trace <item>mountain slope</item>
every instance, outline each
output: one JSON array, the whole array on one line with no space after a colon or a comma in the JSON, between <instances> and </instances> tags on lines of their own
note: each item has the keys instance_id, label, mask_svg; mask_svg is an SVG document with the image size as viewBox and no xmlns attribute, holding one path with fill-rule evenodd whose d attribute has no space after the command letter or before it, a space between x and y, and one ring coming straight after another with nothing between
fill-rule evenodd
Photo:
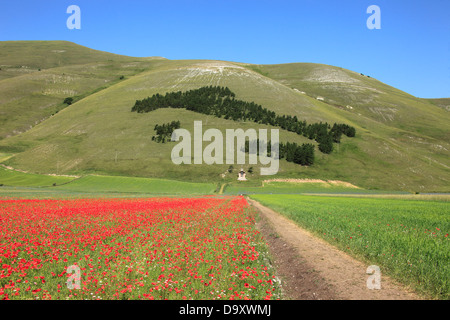
<instances>
[{"instance_id":1,"label":"mountain slope","mask_svg":"<svg viewBox=\"0 0 450 320\"><path fill-rule=\"evenodd\" d=\"M99 51L63 41L48 42L44 41L9 41L0 43L0 139L23 132L61 110L67 106L63 102L65 98L72 97L76 100L108 86L119 81L121 77L131 76L149 68L162 59L127 57Z\"/></svg>"},{"instance_id":2,"label":"mountain slope","mask_svg":"<svg viewBox=\"0 0 450 320\"><path fill-rule=\"evenodd\" d=\"M438 99L423 99L437 106L446 110L446 111L450 111L450 98L442 98Z\"/></svg>"},{"instance_id":3,"label":"mountain slope","mask_svg":"<svg viewBox=\"0 0 450 320\"><path fill-rule=\"evenodd\" d=\"M130 57L123 56L91 49L77 44L65 41L4 41L0 43L0 68L1 66L0 80L3 79L21 75L52 68L65 66L85 64L110 60L128 61Z\"/></svg>"},{"instance_id":4,"label":"mountain slope","mask_svg":"<svg viewBox=\"0 0 450 320\"><path fill-rule=\"evenodd\" d=\"M446 127L450 118L448 114L425 99L417 98L370 77L356 72L332 66L307 63L288 64L263 66L259 65L249 67L275 80L315 98L323 99L324 102L354 114L366 116L374 120L397 128L421 133L430 137L446 141L450 140L450 131Z\"/></svg>"},{"instance_id":5,"label":"mountain slope","mask_svg":"<svg viewBox=\"0 0 450 320\"><path fill-rule=\"evenodd\" d=\"M242 100L255 102L279 114L294 115L311 123L322 121L344 123L354 126L358 132L355 138L344 138L330 155L321 154L316 148L316 163L310 167L304 167L281 160L277 177L312 178L344 180L366 188L415 191L449 191L450 172L448 134L449 112L372 79L368 78L347 70L328 66L305 64L265 66L219 61L193 60L172 61L152 59L146 70L116 82L103 90L88 95L24 133L0 141L0 152L8 155L2 158L4 164L38 173L78 174L93 173L166 178L194 181L223 182L236 181L235 172L222 177L229 165L174 165L169 157L174 143L159 144L151 140L154 125L181 120L181 127L192 131L195 119L203 121L203 129L216 128L221 130L237 128L268 128L251 122L237 122L177 109L161 109L144 114L130 112L135 101L158 93L163 94L169 91L183 91L211 85L228 86ZM280 129L280 140L301 143L313 141ZM249 183L275 177L259 177L258 165L252 165L255 169ZM392 116L376 111L386 107L388 101L390 108L396 109ZM364 87L359 94L351 93L357 86ZM314 73L315 68L320 68L322 73ZM3 79L0 83L0 90L4 89ZM250 165L242 165L247 171ZM324 101L315 99L320 95ZM242 166L235 164L235 170Z\"/></svg>"}]
</instances>

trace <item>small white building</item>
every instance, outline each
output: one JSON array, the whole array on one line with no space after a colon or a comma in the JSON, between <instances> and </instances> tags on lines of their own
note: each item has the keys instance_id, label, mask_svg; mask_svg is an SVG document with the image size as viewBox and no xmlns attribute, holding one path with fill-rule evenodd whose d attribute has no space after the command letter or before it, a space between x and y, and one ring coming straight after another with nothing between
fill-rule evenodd
<instances>
[{"instance_id":1,"label":"small white building","mask_svg":"<svg viewBox=\"0 0 450 320\"><path fill-rule=\"evenodd\" d=\"M242 167L240 171L238 174L238 181L244 181L248 180L246 178L246 173L243 169Z\"/></svg>"}]
</instances>

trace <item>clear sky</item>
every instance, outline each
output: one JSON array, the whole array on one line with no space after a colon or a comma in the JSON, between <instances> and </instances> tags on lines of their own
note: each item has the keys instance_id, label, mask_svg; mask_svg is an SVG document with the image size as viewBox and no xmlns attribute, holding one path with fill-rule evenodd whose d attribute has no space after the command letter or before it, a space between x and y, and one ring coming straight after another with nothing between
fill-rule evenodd
<instances>
[{"instance_id":1,"label":"clear sky","mask_svg":"<svg viewBox=\"0 0 450 320\"><path fill-rule=\"evenodd\" d=\"M450 0L230 0L130 0L126 1L110 0L3 0L0 4L0 40L67 40L95 49L132 56L161 56L171 59L211 59L263 64L273 64L295 62L310 62L334 65L363 73L419 97L427 98L450 97ZM78 5L81 10L81 30L69 30L65 24L70 15L66 11L69 5ZM366 22L371 15L366 12L369 5L377 5L381 10L381 29L368 30Z\"/></svg>"}]
</instances>

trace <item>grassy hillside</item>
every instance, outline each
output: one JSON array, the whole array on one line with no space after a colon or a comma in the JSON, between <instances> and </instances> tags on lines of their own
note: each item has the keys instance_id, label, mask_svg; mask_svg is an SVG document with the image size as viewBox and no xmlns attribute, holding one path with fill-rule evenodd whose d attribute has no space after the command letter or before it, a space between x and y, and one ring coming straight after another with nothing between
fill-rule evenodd
<instances>
[{"instance_id":1,"label":"grassy hillside","mask_svg":"<svg viewBox=\"0 0 450 320\"><path fill-rule=\"evenodd\" d=\"M424 99L424 100L429 102L437 106L446 110L446 111L450 111L450 98L440 98L438 99Z\"/></svg>"},{"instance_id":2,"label":"grassy hillside","mask_svg":"<svg viewBox=\"0 0 450 320\"><path fill-rule=\"evenodd\" d=\"M191 195L200 194L212 194L216 190L217 186L212 183L193 183L162 179L137 178L125 177L103 176L93 176L89 175L89 176L74 180L72 182L56 187L57 190L92 192L118 193L136 193L159 194L180 195L187 194Z\"/></svg>"},{"instance_id":3,"label":"grassy hillside","mask_svg":"<svg viewBox=\"0 0 450 320\"><path fill-rule=\"evenodd\" d=\"M347 70L327 66L306 64L258 66L219 61L193 60L172 61L157 59L142 62L122 80L113 82L104 90L86 92L75 103L23 133L0 141L0 152L9 155L0 160L7 165L37 173L82 174L88 173L174 179L199 182L224 183L235 181L238 168L248 169L250 165L235 165L234 172L226 173L228 165L173 165L170 155L174 143L159 144L151 140L154 125L180 119L182 128L192 131L194 120L202 120L205 129L267 128L250 122L236 122L178 109L162 109L144 114L129 112L135 101L159 93L193 89L208 85L228 86L242 100L255 102L280 114L294 115L309 122L321 121L346 123L357 128L356 138L344 138L330 155L321 154L316 148L316 163L310 167L304 167L281 160L279 174L274 178L312 178L347 181L367 189L418 191L450 191L449 134L448 127L450 120L448 112L426 101L418 99L378 81ZM280 140L301 143L312 141L295 134L280 130ZM110 65L112 79L117 79L117 70L123 73L124 65L116 60L116 68ZM253 165L255 172L250 179L256 183L268 178L259 176L258 165ZM99 79L104 69L98 67L86 72ZM0 81L0 90L7 90L6 81L13 81L15 77ZM18 82L10 85L17 92L24 85ZM0 108L10 111L14 109L0 102ZM388 105L391 111L382 112ZM77 88L73 83L66 88ZM66 72L56 68L51 71ZM316 100L319 95L323 100Z\"/></svg>"},{"instance_id":4,"label":"grassy hillside","mask_svg":"<svg viewBox=\"0 0 450 320\"><path fill-rule=\"evenodd\" d=\"M325 65L308 63L296 63L292 64L250 66L250 68L314 98L318 98L335 107L344 110L349 113L367 117L376 121L393 127L423 134L427 136L442 140L449 140L450 133L447 127L450 118L448 114L425 99L419 99L370 77L356 72L337 67Z\"/></svg>"},{"instance_id":5,"label":"grassy hillside","mask_svg":"<svg viewBox=\"0 0 450 320\"><path fill-rule=\"evenodd\" d=\"M26 131L68 106L62 102L65 98L72 97L76 101L121 81L121 77L126 78L148 69L154 64L165 60L149 58L132 58L94 50L68 42L62 41L49 42L45 41L9 41L0 43L0 139Z\"/></svg>"},{"instance_id":6,"label":"grassy hillside","mask_svg":"<svg viewBox=\"0 0 450 320\"><path fill-rule=\"evenodd\" d=\"M131 60L128 57L100 51L92 49L66 41L4 41L0 43L0 65L1 69L0 76L0 80L3 79L35 72L42 70L58 67L85 64L109 60L124 61Z\"/></svg>"}]
</instances>

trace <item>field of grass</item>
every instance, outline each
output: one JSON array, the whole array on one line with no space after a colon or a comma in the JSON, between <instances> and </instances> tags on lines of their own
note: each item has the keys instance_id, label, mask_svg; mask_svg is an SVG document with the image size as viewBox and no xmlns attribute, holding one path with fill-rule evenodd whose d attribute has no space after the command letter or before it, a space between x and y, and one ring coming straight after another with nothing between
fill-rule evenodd
<instances>
[{"instance_id":1,"label":"field of grass","mask_svg":"<svg viewBox=\"0 0 450 320\"><path fill-rule=\"evenodd\" d=\"M250 197L278 211L301 226L332 244L369 264L379 265L382 273L389 275L408 286L428 296L440 299L450 299L450 240L448 236L450 225L449 205L448 201L430 200L416 200L318 196L294 195L253 195Z\"/></svg>"},{"instance_id":2,"label":"field of grass","mask_svg":"<svg viewBox=\"0 0 450 320\"><path fill-rule=\"evenodd\" d=\"M389 199L400 200L420 200L424 201L433 200L437 201L450 202L450 193L438 193L418 194L398 192L392 192L390 193L379 191L375 192L361 193L327 193L323 192L319 193L307 193L307 195L327 196L340 197L363 198Z\"/></svg>"},{"instance_id":3,"label":"field of grass","mask_svg":"<svg viewBox=\"0 0 450 320\"><path fill-rule=\"evenodd\" d=\"M46 187L53 186L53 184L60 185L72 181L75 177L56 176L44 175L28 173L19 172L19 171L10 170L0 166L0 185L4 186L21 187Z\"/></svg>"},{"instance_id":4,"label":"field of grass","mask_svg":"<svg viewBox=\"0 0 450 320\"><path fill-rule=\"evenodd\" d=\"M252 184L246 184L246 182L233 182L228 184L224 189L224 194L234 195L241 194L302 194L306 193L329 194L348 194L352 195L357 194L375 194L386 193L385 191L377 190L369 190L361 188L357 188L343 185L344 184L336 184L324 181L325 182L285 182L271 181L269 182L264 182L258 185Z\"/></svg>"},{"instance_id":5,"label":"field of grass","mask_svg":"<svg viewBox=\"0 0 450 320\"><path fill-rule=\"evenodd\" d=\"M197 183L178 181L174 180L116 176L108 176L88 175L81 177L52 176L20 172L0 167L0 196L9 197L24 197L29 198L87 196L109 196L121 194L130 196L130 194L141 195L203 195L212 194L217 190L217 185L210 183Z\"/></svg>"},{"instance_id":6,"label":"field of grass","mask_svg":"<svg viewBox=\"0 0 450 320\"><path fill-rule=\"evenodd\" d=\"M127 177L105 176L97 176L89 175L64 185L55 187L55 189L60 190L80 192L109 193L138 193L157 194L180 195L200 195L211 194L216 190L217 186L211 183L195 183L163 179L141 178Z\"/></svg>"}]
</instances>

